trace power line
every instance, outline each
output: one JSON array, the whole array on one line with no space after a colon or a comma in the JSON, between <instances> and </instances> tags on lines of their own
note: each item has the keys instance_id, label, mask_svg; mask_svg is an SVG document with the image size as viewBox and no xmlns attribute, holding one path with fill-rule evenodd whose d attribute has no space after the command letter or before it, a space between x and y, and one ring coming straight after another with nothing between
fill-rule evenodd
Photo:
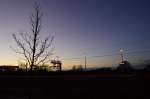
<instances>
[{"instance_id":1,"label":"power line","mask_svg":"<svg viewBox=\"0 0 150 99\"><path fill-rule=\"evenodd\" d=\"M150 48L149 50L145 51L147 50L143 51L137 51L127 52L124 54L130 54L141 53L145 53L150 52Z\"/></svg>"},{"instance_id":2,"label":"power line","mask_svg":"<svg viewBox=\"0 0 150 99\"><path fill-rule=\"evenodd\" d=\"M83 59L81 57L79 58L63 58L60 60L74 60Z\"/></svg>"},{"instance_id":3,"label":"power line","mask_svg":"<svg viewBox=\"0 0 150 99\"><path fill-rule=\"evenodd\" d=\"M90 66L90 63L93 58L97 58L95 59L100 61L101 59L99 58L107 57L113 59L113 57L114 55L116 59L117 56L119 59L120 55L120 52L118 51L119 52L109 54L99 55L93 56L95 55L91 56L85 56L87 55L80 57L82 56L79 57L65 58L60 59L65 62L63 63L67 62L65 63L70 62L71 64L73 64L71 63L76 64L76 62L82 64L84 66L85 70ZM127 56L125 55L130 56L128 55L132 56L132 54L138 54L136 55L140 54L149 53L146 55L150 55L150 49L144 49L146 50L142 49L143 50L139 49L140 50L137 49L136 51L130 50L127 51L126 49L124 53L121 54L125 54L123 55ZM96 62L95 64L95 61L93 66L97 66L96 65L98 63ZM89 64L87 64L87 63L89 59ZM112 62L110 63L115 64L117 63L112 63ZM124 60L123 58L122 61ZM97 65L98 66L99 66L101 65Z\"/></svg>"},{"instance_id":4,"label":"power line","mask_svg":"<svg viewBox=\"0 0 150 99\"><path fill-rule=\"evenodd\" d=\"M90 58L97 58L102 57L113 56L120 55L120 53L116 53L112 54L108 54L104 55L90 56L87 56L85 57L89 59ZM138 51L134 51L130 52L130 51L123 53L126 54L130 54L141 53L145 53L150 52L150 49L146 49L148 50ZM73 57L75 58L63 58L60 60L76 60L83 59L83 57L75 57L77 58Z\"/></svg>"},{"instance_id":5,"label":"power line","mask_svg":"<svg viewBox=\"0 0 150 99\"><path fill-rule=\"evenodd\" d=\"M116 54L109 54L105 55L93 56L86 56L86 58L92 58L103 57L110 56L119 55L119 53L114 53ZM83 57L80 57L76 58L62 58L62 60L70 60L83 59Z\"/></svg>"}]
</instances>

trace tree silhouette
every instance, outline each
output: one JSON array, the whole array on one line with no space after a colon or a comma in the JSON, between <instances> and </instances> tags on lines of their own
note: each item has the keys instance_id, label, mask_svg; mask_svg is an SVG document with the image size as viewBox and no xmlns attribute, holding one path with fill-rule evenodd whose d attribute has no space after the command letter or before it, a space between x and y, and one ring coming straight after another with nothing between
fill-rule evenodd
<instances>
[{"instance_id":1,"label":"tree silhouette","mask_svg":"<svg viewBox=\"0 0 150 99\"><path fill-rule=\"evenodd\" d=\"M24 59L28 64L30 66L30 70L32 71L34 66L37 66L43 64L47 62L49 62L49 56L52 55L52 50L51 46L54 38L54 36L48 36L43 40L41 40L41 36L40 36L42 17L43 14L41 13L39 4L35 3L34 8L34 14L33 12L30 18L31 28L31 33L20 33L20 35L16 36L16 34L12 34L13 37L19 49L13 49L15 52L23 55Z\"/></svg>"}]
</instances>

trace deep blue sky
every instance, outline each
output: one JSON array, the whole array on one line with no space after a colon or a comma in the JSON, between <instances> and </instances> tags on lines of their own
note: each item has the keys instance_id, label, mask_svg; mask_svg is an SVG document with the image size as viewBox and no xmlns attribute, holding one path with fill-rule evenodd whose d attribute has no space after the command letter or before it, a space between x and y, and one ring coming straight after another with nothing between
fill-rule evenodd
<instances>
[{"instance_id":1,"label":"deep blue sky","mask_svg":"<svg viewBox=\"0 0 150 99\"><path fill-rule=\"evenodd\" d=\"M43 27L41 33L42 37L48 35L49 33L55 36L54 47L55 45L55 50L54 54L60 56L60 58L82 57L83 53L87 53L87 56L91 56L109 54L116 53L121 47L125 50L134 49L150 49L150 16L150 0L0 0L0 31L1 35L0 39L1 51L0 53L3 58L0 58L0 64L15 64L17 59L17 54L16 56L8 46L16 46L11 36L12 33L17 33L26 31L30 31L29 17L33 11L32 7L35 1L39 2L42 8L42 12L44 13L43 20Z\"/></svg>"}]
</instances>

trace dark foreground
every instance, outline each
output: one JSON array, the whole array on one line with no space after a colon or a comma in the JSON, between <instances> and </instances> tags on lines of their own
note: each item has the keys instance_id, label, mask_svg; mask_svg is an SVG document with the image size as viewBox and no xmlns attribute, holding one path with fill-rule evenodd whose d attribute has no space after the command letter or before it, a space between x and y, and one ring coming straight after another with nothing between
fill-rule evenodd
<instances>
[{"instance_id":1,"label":"dark foreground","mask_svg":"<svg viewBox=\"0 0 150 99\"><path fill-rule=\"evenodd\" d=\"M148 74L119 74L112 75L108 74L84 74L86 75L80 74L73 74L69 75L65 74L61 74L54 75L56 74L46 75L38 75L34 74L28 75L9 75L3 74L1 75L0 76L0 99L150 99L150 78Z\"/></svg>"}]
</instances>

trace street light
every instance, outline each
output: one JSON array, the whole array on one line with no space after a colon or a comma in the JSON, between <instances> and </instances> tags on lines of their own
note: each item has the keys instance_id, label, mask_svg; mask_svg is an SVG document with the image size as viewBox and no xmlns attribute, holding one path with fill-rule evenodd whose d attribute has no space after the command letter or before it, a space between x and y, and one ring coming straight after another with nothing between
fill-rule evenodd
<instances>
[{"instance_id":1,"label":"street light","mask_svg":"<svg viewBox=\"0 0 150 99\"><path fill-rule=\"evenodd\" d=\"M123 50L124 49L120 49L121 61L122 64L124 61Z\"/></svg>"}]
</instances>

